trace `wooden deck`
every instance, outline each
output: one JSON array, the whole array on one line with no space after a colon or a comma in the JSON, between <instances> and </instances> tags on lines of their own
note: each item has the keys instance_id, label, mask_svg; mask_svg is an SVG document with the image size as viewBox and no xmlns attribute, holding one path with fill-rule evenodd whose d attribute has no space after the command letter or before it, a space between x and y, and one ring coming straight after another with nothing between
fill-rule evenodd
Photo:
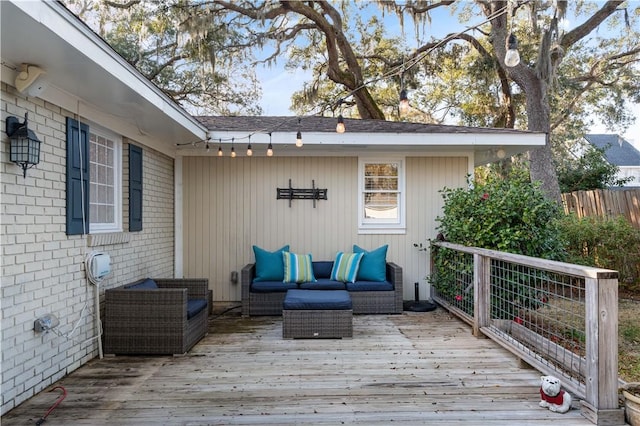
<instances>
[{"instance_id":1,"label":"wooden deck","mask_svg":"<svg viewBox=\"0 0 640 426\"><path fill-rule=\"evenodd\" d=\"M57 383L67 388L68 396L47 418L45 425L192 425L245 424L253 425L282 424L372 424L523 425L591 425L576 408L565 414L556 414L538 406L539 372L519 367L517 359L490 340L473 338L468 326L439 309L429 313L407 313L395 316L354 316L354 338L339 340L282 340L282 320L277 317L243 318L231 313L211 320L210 333L184 357L142 357L120 356L93 360ZM2 425L32 424L45 414L60 393L44 391L2 417Z\"/></svg>"}]
</instances>

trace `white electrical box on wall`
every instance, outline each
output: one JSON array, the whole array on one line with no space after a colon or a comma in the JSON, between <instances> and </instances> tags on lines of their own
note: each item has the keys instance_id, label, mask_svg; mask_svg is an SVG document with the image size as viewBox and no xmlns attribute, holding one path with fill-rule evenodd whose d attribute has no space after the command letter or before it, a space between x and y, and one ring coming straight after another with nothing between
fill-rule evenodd
<instances>
[{"instance_id":1,"label":"white electrical box on wall","mask_svg":"<svg viewBox=\"0 0 640 426\"><path fill-rule=\"evenodd\" d=\"M111 272L110 259L110 255L101 253L92 257L90 268L91 266L91 272L93 276L98 279L103 278Z\"/></svg>"}]
</instances>

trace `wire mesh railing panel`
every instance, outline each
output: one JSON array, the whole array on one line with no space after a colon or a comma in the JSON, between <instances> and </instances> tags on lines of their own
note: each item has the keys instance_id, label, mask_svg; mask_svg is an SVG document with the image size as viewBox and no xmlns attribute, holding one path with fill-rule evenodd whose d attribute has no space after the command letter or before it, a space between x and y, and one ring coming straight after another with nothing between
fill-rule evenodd
<instances>
[{"instance_id":1,"label":"wire mesh railing panel","mask_svg":"<svg viewBox=\"0 0 640 426\"><path fill-rule=\"evenodd\" d=\"M445 303L448 307L456 309L468 321L472 320L474 315L474 260L472 254L466 253L445 248L439 248L432 253L432 258L434 265L430 279L432 287L432 296L440 303Z\"/></svg>"},{"instance_id":2,"label":"wire mesh railing panel","mask_svg":"<svg viewBox=\"0 0 640 426\"><path fill-rule=\"evenodd\" d=\"M618 301L618 271L572 264L438 241L432 242L430 279L434 300L473 326L474 333L483 333L541 372L559 377L565 388L584 400L581 408L588 418L595 419L601 414L618 416L618 335L617 331Z\"/></svg>"},{"instance_id":3,"label":"wire mesh railing panel","mask_svg":"<svg viewBox=\"0 0 640 426\"><path fill-rule=\"evenodd\" d=\"M524 352L545 364L550 370L559 372L576 383L584 385L586 365L585 282L583 278L496 259L491 259L490 292L492 326L507 337L518 342Z\"/></svg>"}]
</instances>

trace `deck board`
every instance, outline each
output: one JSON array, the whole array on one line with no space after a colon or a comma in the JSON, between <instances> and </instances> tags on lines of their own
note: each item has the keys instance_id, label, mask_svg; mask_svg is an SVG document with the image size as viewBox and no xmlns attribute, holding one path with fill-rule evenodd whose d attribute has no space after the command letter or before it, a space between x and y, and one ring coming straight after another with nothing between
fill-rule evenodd
<instances>
[{"instance_id":1,"label":"deck board","mask_svg":"<svg viewBox=\"0 0 640 426\"><path fill-rule=\"evenodd\" d=\"M474 338L468 326L439 309L434 312L397 315L354 315L354 337L349 339L282 339L282 321L276 317L245 318L232 314L211 318L209 334L186 355L181 357L151 357L119 356L93 360L57 383L67 388L68 396L47 419L46 425L146 425L150 424L185 425L353 424L384 425L395 423L422 425L434 423L446 425L591 425L576 408L565 414L553 413L538 406L539 372L520 368L516 358L490 340ZM42 392L3 416L2 425L34 424L56 399L58 393Z\"/></svg>"}]
</instances>

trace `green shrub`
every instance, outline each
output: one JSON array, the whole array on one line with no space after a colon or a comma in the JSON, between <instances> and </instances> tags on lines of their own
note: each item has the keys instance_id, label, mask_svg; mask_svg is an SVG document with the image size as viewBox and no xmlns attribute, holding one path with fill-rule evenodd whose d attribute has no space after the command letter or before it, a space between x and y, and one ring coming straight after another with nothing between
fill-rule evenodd
<instances>
[{"instance_id":1,"label":"green shrub","mask_svg":"<svg viewBox=\"0 0 640 426\"><path fill-rule=\"evenodd\" d=\"M564 246L558 236L557 222L565 215L558 204L546 198L539 186L528 181L525 176L514 176L508 179L490 177L486 182L467 189L446 189L442 191L444 201L443 216L436 219L440 222L438 230L447 241L464 245L503 251L548 259L564 260ZM472 271L464 271L471 266L460 261L459 256L450 250L439 248L433 253L434 271L429 279L440 295L453 304L471 315L473 307L467 300L473 298ZM491 272L497 278L496 285L500 290L492 295L494 309L500 309L492 314L502 318L515 318L520 309L535 309L541 306L541 295L530 283L532 276L543 272L500 269Z\"/></svg>"},{"instance_id":2,"label":"green shrub","mask_svg":"<svg viewBox=\"0 0 640 426\"><path fill-rule=\"evenodd\" d=\"M616 218L587 217L579 218L574 214L563 217L559 227L561 237L566 243L566 250L568 254L567 262L610 269L618 270L620 285L630 287L640 279L640 230L633 228L630 223L620 216Z\"/></svg>"},{"instance_id":3,"label":"green shrub","mask_svg":"<svg viewBox=\"0 0 640 426\"><path fill-rule=\"evenodd\" d=\"M485 183L469 189L445 189L441 191L444 199L443 217L436 218L440 223L438 230L448 241L464 245L497 250L543 258L561 260L564 255L563 244L558 238L557 222L564 214L558 204L546 198L539 186L528 181L523 177L514 177L509 179L491 178Z\"/></svg>"}]
</instances>

